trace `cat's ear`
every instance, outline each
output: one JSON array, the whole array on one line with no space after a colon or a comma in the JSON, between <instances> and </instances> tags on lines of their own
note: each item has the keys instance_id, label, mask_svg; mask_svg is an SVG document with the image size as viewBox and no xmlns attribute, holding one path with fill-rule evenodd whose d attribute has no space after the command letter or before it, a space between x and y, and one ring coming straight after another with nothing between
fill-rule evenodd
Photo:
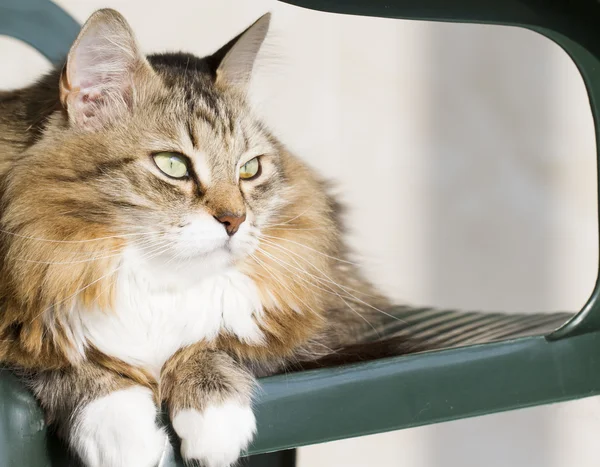
<instances>
[{"instance_id":1,"label":"cat's ear","mask_svg":"<svg viewBox=\"0 0 600 467\"><path fill-rule=\"evenodd\" d=\"M140 54L139 49L131 28L121 14L113 10L103 9L94 13L83 26L69 53L60 81L60 99L67 111L72 124L88 129L97 129L126 112L130 111L133 98L133 74L142 67L150 68L144 56Z\"/></svg>"},{"instance_id":2,"label":"cat's ear","mask_svg":"<svg viewBox=\"0 0 600 467\"><path fill-rule=\"evenodd\" d=\"M270 22L271 14L267 13L261 17L243 32L229 42L210 57L210 59L216 72L216 82L235 87L243 92L247 91L255 61L258 53L268 32Z\"/></svg>"}]
</instances>

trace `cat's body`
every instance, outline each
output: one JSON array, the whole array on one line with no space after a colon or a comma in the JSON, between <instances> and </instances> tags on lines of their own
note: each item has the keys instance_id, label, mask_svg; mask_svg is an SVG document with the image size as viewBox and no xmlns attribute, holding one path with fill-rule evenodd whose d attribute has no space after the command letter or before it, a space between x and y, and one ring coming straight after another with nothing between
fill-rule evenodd
<instances>
[{"instance_id":1,"label":"cat's body","mask_svg":"<svg viewBox=\"0 0 600 467\"><path fill-rule=\"evenodd\" d=\"M64 70L53 72L31 87L0 95L0 270L0 360L25 374L52 423L88 466L151 467L158 462L166 438L154 420L159 403L167 407L185 457L215 467L230 465L250 440L256 427L250 407L254 377L272 373L299 361L315 360L353 342L383 318L377 310L389 305L346 259L337 204L327 193L325 183L283 147L246 106L244 94L255 57L267 31L268 15L213 55L202 60L182 53L142 57L127 24L117 12L103 10L92 16L75 42Z\"/></svg>"}]
</instances>

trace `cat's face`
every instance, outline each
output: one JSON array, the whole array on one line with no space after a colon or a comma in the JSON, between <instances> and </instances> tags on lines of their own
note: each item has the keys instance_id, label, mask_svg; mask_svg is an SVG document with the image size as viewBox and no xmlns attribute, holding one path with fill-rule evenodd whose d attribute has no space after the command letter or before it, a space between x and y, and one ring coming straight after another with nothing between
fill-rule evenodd
<instances>
[{"instance_id":1,"label":"cat's face","mask_svg":"<svg viewBox=\"0 0 600 467\"><path fill-rule=\"evenodd\" d=\"M133 161L111 175L118 180L118 192L112 185L105 194L108 198L123 200L114 214L115 223L133 233L140 233L139 241L129 241L147 258L147 245L163 245L156 258L171 257L182 260L200 259L224 264L243 258L255 250L262 229L276 222L288 202L288 176L279 145L250 113L244 102L235 95L218 94L213 102L204 95L205 83L200 79L196 85L192 77L164 89L160 97L154 92L148 102L144 102L144 111L130 121L130 130L124 134L125 146L131 147L125 158L133 156ZM125 159L119 150L116 160ZM97 189L104 191L106 185L100 184Z\"/></svg>"}]
</instances>

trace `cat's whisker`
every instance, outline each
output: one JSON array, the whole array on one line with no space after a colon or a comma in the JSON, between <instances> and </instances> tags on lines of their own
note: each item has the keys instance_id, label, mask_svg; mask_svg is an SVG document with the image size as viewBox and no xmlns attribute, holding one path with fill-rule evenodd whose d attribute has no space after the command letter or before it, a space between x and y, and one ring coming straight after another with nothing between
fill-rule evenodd
<instances>
[{"instance_id":1,"label":"cat's whisker","mask_svg":"<svg viewBox=\"0 0 600 467\"><path fill-rule=\"evenodd\" d=\"M296 227L287 227L267 226L263 226L265 230L282 231L327 231L327 229L325 228L320 227L308 228Z\"/></svg>"},{"instance_id":2,"label":"cat's whisker","mask_svg":"<svg viewBox=\"0 0 600 467\"><path fill-rule=\"evenodd\" d=\"M45 117L45 115L55 107L55 103L52 103L47 106L46 106L40 110L40 116L29 125L26 130L27 132L31 131L31 129L39 124Z\"/></svg>"},{"instance_id":3,"label":"cat's whisker","mask_svg":"<svg viewBox=\"0 0 600 467\"><path fill-rule=\"evenodd\" d=\"M69 265L86 263L116 257L121 255L120 253L112 254L111 255L101 256L83 260L69 261L40 261L21 258L15 258L18 260L24 262L36 264L53 265Z\"/></svg>"},{"instance_id":4,"label":"cat's whisker","mask_svg":"<svg viewBox=\"0 0 600 467\"><path fill-rule=\"evenodd\" d=\"M313 203L303 211L299 214L292 218L285 221L281 223L267 225L270 227L285 225L299 218L307 213L314 205L314 203Z\"/></svg>"},{"instance_id":5,"label":"cat's whisker","mask_svg":"<svg viewBox=\"0 0 600 467\"><path fill-rule=\"evenodd\" d=\"M85 286L79 289L75 292L64 299L54 303L49 307L43 310L32 318L31 322L48 312L59 305L61 305L77 297L79 294L93 285L110 276L114 274L121 269L122 265L119 265L118 267L106 274L105 274L94 280ZM152 255L152 252L148 253Z\"/></svg>"},{"instance_id":6,"label":"cat's whisker","mask_svg":"<svg viewBox=\"0 0 600 467\"><path fill-rule=\"evenodd\" d=\"M284 254L289 257L289 253L296 255L299 258L306 262L324 276L328 280L325 281L314 276L312 277L332 291L341 299L343 300L345 304L355 311L346 301L346 299L353 301L366 306L384 315L399 321L403 321L401 319L391 315L367 302L362 300L349 292L348 290L354 291L375 298L377 298L373 296L339 284L318 268L310 263L305 258L290 250L288 250L276 244L272 244L271 246L276 247L283 251ZM337 287L348 295L343 296L335 291L327 283L332 284ZM311 274L303 268L296 260L292 258L294 261L306 274Z\"/></svg>"},{"instance_id":7,"label":"cat's whisker","mask_svg":"<svg viewBox=\"0 0 600 467\"><path fill-rule=\"evenodd\" d=\"M294 267L287 263L269 254L263 250L260 251L289 272L294 276L283 275L291 280L300 280L308 286L312 287L330 294L332 294L342 298L340 294L334 290L327 284L323 284L327 289L319 286L315 283L310 281L302 276L298 276L294 271L290 271L287 266ZM313 280L318 279L307 271L296 268L294 268L308 276ZM346 298L352 298L347 296Z\"/></svg>"},{"instance_id":8,"label":"cat's whisker","mask_svg":"<svg viewBox=\"0 0 600 467\"><path fill-rule=\"evenodd\" d=\"M180 262L180 258L179 258L175 255L171 255L171 256L165 263L165 267L172 263L173 263L176 261ZM170 249L173 246L171 242L169 242ZM190 259L192 258L188 258L188 262Z\"/></svg>"},{"instance_id":9,"label":"cat's whisker","mask_svg":"<svg viewBox=\"0 0 600 467\"><path fill-rule=\"evenodd\" d=\"M250 254L250 257L262 267L274 280L276 284L281 286L287 290L291 294L296 298L300 298L291 290L291 288L280 279L265 262L261 260L254 254Z\"/></svg>"},{"instance_id":10,"label":"cat's whisker","mask_svg":"<svg viewBox=\"0 0 600 467\"><path fill-rule=\"evenodd\" d=\"M254 255L250 254L251 257L272 277L276 284L280 285L284 288L297 300L306 307L309 311L314 312L313 308L311 307L295 293L291 290L289 286L279 279L276 274L272 272L268 266L261 260Z\"/></svg>"},{"instance_id":11,"label":"cat's whisker","mask_svg":"<svg viewBox=\"0 0 600 467\"><path fill-rule=\"evenodd\" d=\"M58 306L63 304L78 296L79 294L93 285L115 273L119 270L121 266L118 267L106 274L105 274L89 283L64 299L61 300L54 303L50 306L44 309L38 314L34 315L30 322L31 323L37 319L41 316L50 311Z\"/></svg>"},{"instance_id":12,"label":"cat's whisker","mask_svg":"<svg viewBox=\"0 0 600 467\"><path fill-rule=\"evenodd\" d=\"M312 340L308 343L312 346L318 345L326 349L327 353L323 353L323 355L327 355L330 353L336 353L336 350L333 349L321 342Z\"/></svg>"},{"instance_id":13,"label":"cat's whisker","mask_svg":"<svg viewBox=\"0 0 600 467\"><path fill-rule=\"evenodd\" d=\"M101 290L99 294L93 299L91 303L96 303L103 294L111 290L115 285L118 278L118 276L116 273L113 278L109 281L109 284L105 287L101 287Z\"/></svg>"},{"instance_id":14,"label":"cat's whisker","mask_svg":"<svg viewBox=\"0 0 600 467\"><path fill-rule=\"evenodd\" d=\"M291 254L302 260L306 262L325 277L331 281L334 282L326 273L310 263L309 264L307 259L301 255L291 250L280 245L276 242L263 238L262 241L267 245L271 246L280 250L286 253ZM352 288L347 286L343 286L345 290L349 290L358 293L367 297L378 298L378 297L360 290Z\"/></svg>"},{"instance_id":15,"label":"cat's whisker","mask_svg":"<svg viewBox=\"0 0 600 467\"><path fill-rule=\"evenodd\" d=\"M318 286L312 283L301 277L299 277L303 282L307 283L313 287L323 291L337 296L343 301L346 306L372 328L376 333L378 332L372 323L362 314L346 301L344 297L340 294L331 288L332 287L326 286L329 290ZM282 262L279 262L276 258L271 258L275 261L279 263L287 270ZM263 249L262 253L265 254L265 252Z\"/></svg>"},{"instance_id":16,"label":"cat's whisker","mask_svg":"<svg viewBox=\"0 0 600 467\"><path fill-rule=\"evenodd\" d=\"M313 282L296 274L292 277L283 273L280 273L285 277L291 280L300 280L308 286L322 291L332 295L336 295L341 299L354 311L358 314L358 312L345 301L343 296L334 290L333 288L326 284L325 285L326 288L321 287ZM277 260L277 258L267 255L273 260L293 275L293 271L291 271L286 267L286 263ZM261 250L262 254L266 254L266 252ZM310 275L309 272L305 274ZM351 297L344 297L349 299ZM364 320L365 318L361 316Z\"/></svg>"},{"instance_id":17,"label":"cat's whisker","mask_svg":"<svg viewBox=\"0 0 600 467\"><path fill-rule=\"evenodd\" d=\"M57 265L66 265L79 264L101 260L120 256L122 253L122 248L116 248L116 249L104 251L105 255L95 256L88 258L79 260L65 261L48 261L36 260L25 258L15 258L16 260L24 262L36 264ZM146 243L150 243L151 244L141 245L140 248L142 250L153 247L152 239L145 239ZM70 252L76 254L95 254L92 252Z\"/></svg>"},{"instance_id":18,"label":"cat's whisker","mask_svg":"<svg viewBox=\"0 0 600 467\"><path fill-rule=\"evenodd\" d=\"M335 257L319 251L314 248L308 246L299 242L289 239L281 237L273 236L261 233L259 236L265 238L284 241L288 242L307 249L328 258L339 262L353 265L357 265L357 263L339 258Z\"/></svg>"},{"instance_id":19,"label":"cat's whisker","mask_svg":"<svg viewBox=\"0 0 600 467\"><path fill-rule=\"evenodd\" d=\"M346 286L342 286L338 284L332 279L323 271L312 264L306 258L299 254L291 250L284 247L273 241L266 239L262 239L265 244L272 247L276 248L281 251L288 256L291 254L300 259L304 261L310 266L323 275L329 282L342 288L346 291L348 290L373 298L378 298L378 297L356 289Z\"/></svg>"},{"instance_id":20,"label":"cat's whisker","mask_svg":"<svg viewBox=\"0 0 600 467\"><path fill-rule=\"evenodd\" d=\"M340 295L340 294L336 293L346 306L364 321L369 325L378 336L380 335L379 333L375 327L366 317L347 302L345 298Z\"/></svg>"},{"instance_id":21,"label":"cat's whisker","mask_svg":"<svg viewBox=\"0 0 600 467\"><path fill-rule=\"evenodd\" d=\"M131 233L109 236L95 238L91 239L77 240L56 240L44 238L29 236L15 233L4 229L0 229L0 233L10 235L19 238L38 241L42 242L66 244L75 244L88 243L98 241L113 239L120 239L129 237L149 235L156 234L167 233L163 231Z\"/></svg>"},{"instance_id":22,"label":"cat's whisker","mask_svg":"<svg viewBox=\"0 0 600 467\"><path fill-rule=\"evenodd\" d=\"M148 260L156 258L158 256L168 250L172 247L171 242L167 241L157 244L155 249L151 251L145 253L141 258L145 260Z\"/></svg>"},{"instance_id":23,"label":"cat's whisker","mask_svg":"<svg viewBox=\"0 0 600 467\"><path fill-rule=\"evenodd\" d=\"M399 321L403 321L403 320L380 309L352 294L343 286L334 281L330 277L326 280L318 277L302 268L297 268L287 263L285 263L289 266L295 269L299 272L306 274L310 276L315 280L323 284L323 282L331 284L339 288L347 294L349 294L347 298L370 308L392 319ZM277 260L275 257L264 251L263 248L262 252L270 256L273 260ZM317 268L311 265L314 268L318 270Z\"/></svg>"}]
</instances>

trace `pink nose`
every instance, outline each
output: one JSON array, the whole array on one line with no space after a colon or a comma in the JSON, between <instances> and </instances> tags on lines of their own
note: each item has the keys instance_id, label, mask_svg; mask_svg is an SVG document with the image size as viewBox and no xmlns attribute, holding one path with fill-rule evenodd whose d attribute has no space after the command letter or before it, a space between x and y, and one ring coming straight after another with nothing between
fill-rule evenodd
<instances>
[{"instance_id":1,"label":"pink nose","mask_svg":"<svg viewBox=\"0 0 600 467\"><path fill-rule=\"evenodd\" d=\"M240 225L246 220L246 214L238 215L231 213L226 213L219 216L214 216L219 222L223 224L226 230L228 235L231 236L235 234L238 230Z\"/></svg>"}]
</instances>

